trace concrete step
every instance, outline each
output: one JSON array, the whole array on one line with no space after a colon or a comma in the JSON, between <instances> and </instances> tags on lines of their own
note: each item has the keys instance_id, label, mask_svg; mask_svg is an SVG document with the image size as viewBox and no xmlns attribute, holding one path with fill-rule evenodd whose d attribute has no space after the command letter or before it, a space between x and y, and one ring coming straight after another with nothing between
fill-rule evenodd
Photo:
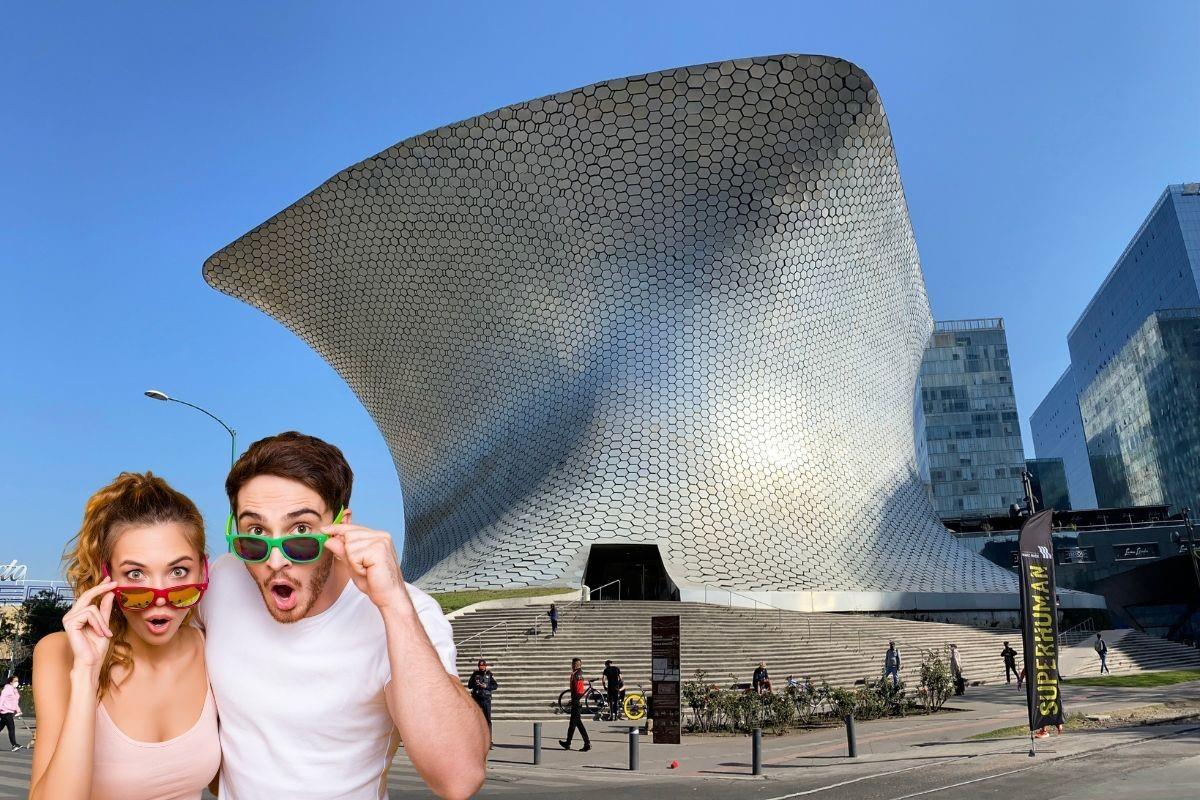
<instances>
[{"instance_id":1,"label":"concrete step","mask_svg":"<svg viewBox=\"0 0 1200 800\"><path fill-rule=\"evenodd\" d=\"M650 616L677 613L681 618L681 672L686 681L698 669L706 671L709 680L725 687L734 680L747 683L758 660L766 660L775 684L782 687L788 674L842 687L882 675L882 657L889 639L897 641L905 661L901 679L915 689L922 651L934 650L946 657L949 642L958 644L969 680L995 682L1005 679L999 652L1005 639L1020 653L1022 640L1018 631L860 615L785 613L688 603L625 602L590 603L564 610L557 637L550 638L548 621L539 625L541 636L525 636L523 631L548 605L464 613L453 621L456 642L460 643L458 666L463 677L469 674L480 652L491 661L501 687L493 699L494 716L499 719L543 718L566 685L571 657L584 658L586 676L597 679L607 657L622 667L628 689L649 689ZM1126 634L1110 644L1109 666L1115 672L1200 666L1200 652L1148 636Z\"/></svg>"}]
</instances>

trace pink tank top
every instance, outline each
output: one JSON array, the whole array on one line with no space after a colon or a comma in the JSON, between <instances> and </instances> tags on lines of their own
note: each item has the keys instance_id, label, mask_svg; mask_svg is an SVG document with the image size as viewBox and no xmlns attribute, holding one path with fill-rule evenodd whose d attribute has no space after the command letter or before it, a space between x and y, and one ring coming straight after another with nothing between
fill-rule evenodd
<instances>
[{"instance_id":1,"label":"pink tank top","mask_svg":"<svg viewBox=\"0 0 1200 800\"><path fill-rule=\"evenodd\" d=\"M215 702L209 689L200 717L193 727L179 736L163 742L139 742L128 737L112 721L102 703L98 703L95 734L93 779L91 800L198 800L220 767L221 757Z\"/></svg>"}]
</instances>

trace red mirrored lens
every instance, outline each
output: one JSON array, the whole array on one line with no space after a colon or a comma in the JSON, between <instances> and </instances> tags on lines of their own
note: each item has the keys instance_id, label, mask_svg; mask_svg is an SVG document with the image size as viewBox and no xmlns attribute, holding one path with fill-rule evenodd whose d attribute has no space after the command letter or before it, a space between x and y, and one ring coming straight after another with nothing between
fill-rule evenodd
<instances>
[{"instance_id":1,"label":"red mirrored lens","mask_svg":"<svg viewBox=\"0 0 1200 800\"><path fill-rule=\"evenodd\" d=\"M124 589L114 593L116 593L122 607L129 610L141 610L150 607L153 603L155 599L154 592L147 590L134 590Z\"/></svg>"},{"instance_id":2,"label":"red mirrored lens","mask_svg":"<svg viewBox=\"0 0 1200 800\"><path fill-rule=\"evenodd\" d=\"M200 600L202 593L198 587L192 586L168 590L168 600L175 608L186 608L191 606Z\"/></svg>"}]
</instances>

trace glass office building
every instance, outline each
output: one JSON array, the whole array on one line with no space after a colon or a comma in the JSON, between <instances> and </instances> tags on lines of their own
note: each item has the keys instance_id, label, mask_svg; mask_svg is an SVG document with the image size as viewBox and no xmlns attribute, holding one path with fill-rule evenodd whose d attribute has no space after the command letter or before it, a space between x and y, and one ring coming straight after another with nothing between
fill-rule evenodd
<instances>
[{"instance_id":1,"label":"glass office building","mask_svg":"<svg viewBox=\"0 0 1200 800\"><path fill-rule=\"evenodd\" d=\"M1061 511L1072 509L1063 459L1059 458L1026 459L1026 467L1031 476L1031 486L1037 510L1051 509Z\"/></svg>"},{"instance_id":2,"label":"glass office building","mask_svg":"<svg viewBox=\"0 0 1200 800\"><path fill-rule=\"evenodd\" d=\"M1069 494L1076 508L1095 508L1097 504L1078 401L1078 392L1072 370L1068 368L1031 415L1030 424L1037 459L1058 459L1063 463Z\"/></svg>"},{"instance_id":3,"label":"glass office building","mask_svg":"<svg viewBox=\"0 0 1200 800\"><path fill-rule=\"evenodd\" d=\"M1105 506L1167 504L1175 511L1184 506L1200 507L1200 308L1160 310L1149 315L1121 350L1107 362L1079 398L1098 499Z\"/></svg>"},{"instance_id":4,"label":"glass office building","mask_svg":"<svg viewBox=\"0 0 1200 800\"><path fill-rule=\"evenodd\" d=\"M1173 184L1166 188L1069 333L1070 367L1033 414L1030 421L1037 457L1062 457L1075 506L1104 505L1121 494L1111 487L1091 487L1090 473L1093 467L1078 401L1152 313L1160 309L1200 307L1200 183Z\"/></svg>"},{"instance_id":5,"label":"glass office building","mask_svg":"<svg viewBox=\"0 0 1200 800\"><path fill-rule=\"evenodd\" d=\"M980 319L937 323L922 362L920 377L921 401L925 427L929 476L935 508L942 519L1003 513L1024 496L1020 477L1025 464L1003 319Z\"/></svg>"}]
</instances>

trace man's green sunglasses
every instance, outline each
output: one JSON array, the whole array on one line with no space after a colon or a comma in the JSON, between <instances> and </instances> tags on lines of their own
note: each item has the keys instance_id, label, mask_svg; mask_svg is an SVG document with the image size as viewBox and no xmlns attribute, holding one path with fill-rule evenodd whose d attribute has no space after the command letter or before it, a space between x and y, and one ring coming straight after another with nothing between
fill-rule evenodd
<instances>
[{"instance_id":1,"label":"man's green sunglasses","mask_svg":"<svg viewBox=\"0 0 1200 800\"><path fill-rule=\"evenodd\" d=\"M298 534L279 537L269 537L235 532L233 512L228 515L226 527L226 538L231 552L246 563L262 563L268 559L272 549L279 548L285 558L294 563L304 564L318 560L322 555L325 543L331 535L322 533ZM341 524L346 509L342 507L331 524Z\"/></svg>"}]
</instances>

